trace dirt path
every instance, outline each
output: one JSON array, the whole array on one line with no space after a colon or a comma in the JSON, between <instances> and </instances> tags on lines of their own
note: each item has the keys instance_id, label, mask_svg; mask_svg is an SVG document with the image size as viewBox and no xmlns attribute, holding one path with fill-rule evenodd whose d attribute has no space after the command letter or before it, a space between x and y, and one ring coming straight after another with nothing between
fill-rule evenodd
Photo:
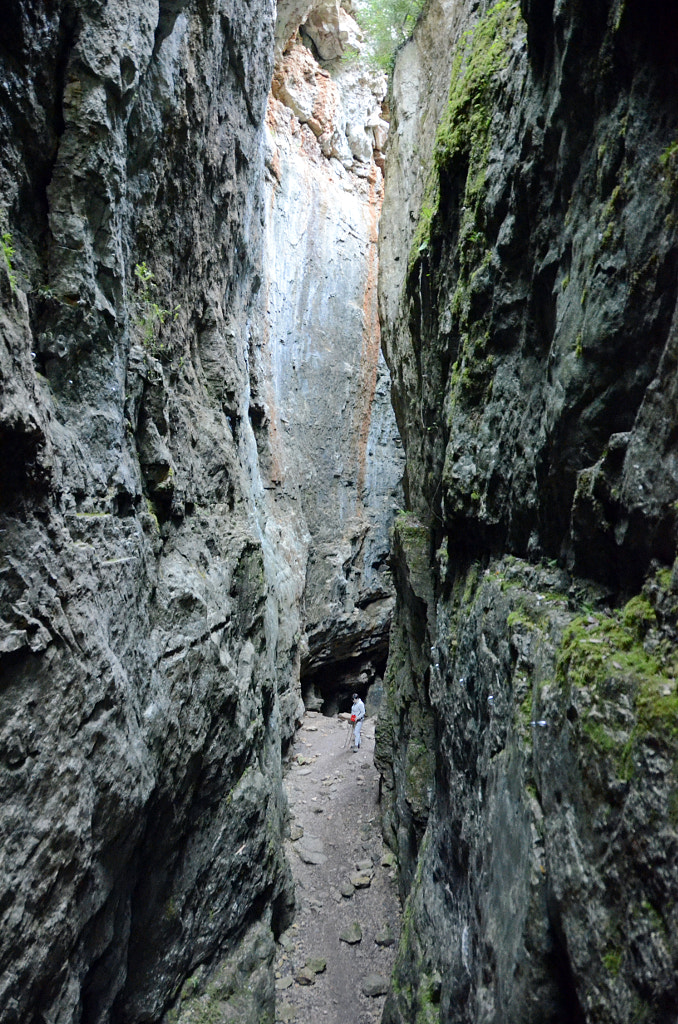
<instances>
[{"instance_id":1,"label":"dirt path","mask_svg":"<svg viewBox=\"0 0 678 1024\"><path fill-rule=\"evenodd\" d=\"M286 782L291 814L291 838L286 845L296 884L297 913L294 925L281 937L276 968L277 1005L276 1019L283 1024L373 1024L380 1020L385 995L365 995L363 989L385 990L395 953L400 923L400 911L391 858L383 845L378 825L378 774L373 764L375 720L365 720L361 750L354 754L345 743L348 727L342 720L307 711L292 748ZM362 937L350 944L339 937L357 923Z\"/></svg>"}]
</instances>

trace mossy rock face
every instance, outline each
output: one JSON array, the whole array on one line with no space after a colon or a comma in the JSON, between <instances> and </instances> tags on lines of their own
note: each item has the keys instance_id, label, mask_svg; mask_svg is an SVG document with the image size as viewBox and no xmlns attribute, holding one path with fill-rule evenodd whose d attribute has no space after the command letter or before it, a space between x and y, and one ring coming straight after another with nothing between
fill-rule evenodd
<instances>
[{"instance_id":1,"label":"mossy rock face","mask_svg":"<svg viewBox=\"0 0 678 1024\"><path fill-rule=\"evenodd\" d=\"M275 1017L275 992L273 974L275 947L271 931L265 923L258 923L251 928L234 954L224 959L212 974L201 967L183 984L175 1007L165 1016L165 1024L273 1024Z\"/></svg>"},{"instance_id":2,"label":"mossy rock face","mask_svg":"<svg viewBox=\"0 0 678 1024\"><path fill-rule=\"evenodd\" d=\"M472 971L473 930L465 907L458 915L441 913L434 878L451 879L450 861L466 842L478 874L456 879L457 891L484 915L484 934L495 937L496 976L509 977L514 956L528 944L546 959L532 958L529 991L555 985L547 967L548 921L542 916L547 890L564 929L578 990L591 999L601 1020L612 1023L609 1006L632 1005L645 983L656 985L665 1001L673 997L678 956L678 890L674 853L678 839L677 718L675 679L678 673L677 625L671 574L665 570L650 578L641 592L616 609L608 607L606 591L569 577L557 565L536 566L510 557L458 574L444 609L438 604L438 642L430 654L441 661L435 686L437 725L433 810L412 878L385 1022L439 1022L459 992L448 980L428 991L426 978L467 976L461 949ZM516 1000L528 998L517 980L512 978ZM641 947L652 952L641 964L633 952ZM402 794L417 774L398 778ZM417 721L410 703L409 721Z\"/></svg>"},{"instance_id":3,"label":"mossy rock face","mask_svg":"<svg viewBox=\"0 0 678 1024\"><path fill-rule=\"evenodd\" d=\"M557 898L568 943L584 947L582 906L595 914L597 925L586 941L590 962L579 983L590 996L594 1010L605 1018L605 1005L632 1005L647 985L659 994L657 1004L676 999L675 963L678 957L678 888L675 853L678 842L678 695L676 683L678 672L677 622L669 574L663 572L649 579L641 592L618 609L588 610L574 617L562 636L553 681L544 686L541 694L543 714L549 725L535 745L538 789L543 813L547 873ZM640 962L633 957L639 947L649 952ZM646 1020L659 1019L651 1012Z\"/></svg>"},{"instance_id":4,"label":"mossy rock face","mask_svg":"<svg viewBox=\"0 0 678 1024\"><path fill-rule=\"evenodd\" d=\"M432 595L430 560L430 546L431 542L430 531L415 515L409 512L401 512L394 523L393 541L394 556L401 559L403 570L407 575L409 585L416 596L425 601L431 599Z\"/></svg>"},{"instance_id":5,"label":"mossy rock face","mask_svg":"<svg viewBox=\"0 0 678 1024\"><path fill-rule=\"evenodd\" d=\"M407 746L406 761L405 792L408 802L412 808L415 815L424 818L428 815L435 762L435 755L432 743L426 742L422 739L412 738Z\"/></svg>"},{"instance_id":6,"label":"mossy rock face","mask_svg":"<svg viewBox=\"0 0 678 1024\"><path fill-rule=\"evenodd\" d=\"M499 0L471 27L463 34L457 46L452 68L448 106L438 128L434 153L434 164L427 188L410 254L410 266L414 265L420 254L427 248L433 221L437 213L440 197L439 175L448 171L454 160L461 159L467 161L465 204L475 210L483 194L485 173L489 152L493 103L499 87L497 76L506 65L510 54L510 44L518 25L520 14L518 0ZM482 237L475 237L469 221L466 231L470 244L482 243Z\"/></svg>"},{"instance_id":7,"label":"mossy rock face","mask_svg":"<svg viewBox=\"0 0 678 1024\"><path fill-rule=\"evenodd\" d=\"M643 593L630 600L619 612L607 614L587 614L574 619L564 636L556 671L556 683L570 699L581 722L581 738L593 746L597 754L605 758L621 782L628 782L634 772L634 761L643 746L649 745L665 754L674 766L678 764L678 652L671 636L676 624L667 619L661 626L647 594Z\"/></svg>"}]
</instances>

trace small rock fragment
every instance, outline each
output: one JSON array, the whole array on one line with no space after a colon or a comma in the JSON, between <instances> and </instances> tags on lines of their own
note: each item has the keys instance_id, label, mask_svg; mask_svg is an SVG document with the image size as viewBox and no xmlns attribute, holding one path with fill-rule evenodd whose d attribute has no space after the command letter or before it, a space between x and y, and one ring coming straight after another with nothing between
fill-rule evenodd
<instances>
[{"instance_id":1,"label":"small rock fragment","mask_svg":"<svg viewBox=\"0 0 678 1024\"><path fill-rule=\"evenodd\" d=\"M371 884L371 875L366 872L358 872L350 875L350 882L355 889L368 888Z\"/></svg>"},{"instance_id":2,"label":"small rock fragment","mask_svg":"<svg viewBox=\"0 0 678 1024\"><path fill-rule=\"evenodd\" d=\"M366 859L358 862L356 866L358 871L363 872L368 872L372 870L373 865L371 859Z\"/></svg>"},{"instance_id":3,"label":"small rock fragment","mask_svg":"<svg viewBox=\"0 0 678 1024\"><path fill-rule=\"evenodd\" d=\"M358 944L362 939L362 929L359 922L353 922L340 934L339 939L348 944Z\"/></svg>"},{"instance_id":4,"label":"small rock fragment","mask_svg":"<svg viewBox=\"0 0 678 1024\"><path fill-rule=\"evenodd\" d=\"M372 997L383 995L388 992L389 984L388 978L384 976L376 974L369 974L364 979L361 986L361 990L365 996Z\"/></svg>"},{"instance_id":5,"label":"small rock fragment","mask_svg":"<svg viewBox=\"0 0 678 1024\"><path fill-rule=\"evenodd\" d=\"M311 985L315 983L315 972L306 966L296 972L295 976L295 980L298 984L306 986Z\"/></svg>"},{"instance_id":6,"label":"small rock fragment","mask_svg":"<svg viewBox=\"0 0 678 1024\"><path fill-rule=\"evenodd\" d=\"M375 943L380 946L385 947L389 947L394 944L395 940L392 930L388 922L383 928L378 931L375 937Z\"/></svg>"},{"instance_id":7,"label":"small rock fragment","mask_svg":"<svg viewBox=\"0 0 678 1024\"><path fill-rule=\"evenodd\" d=\"M295 841L301 838L304 834L304 830L302 826L295 822L290 824L290 837L291 841Z\"/></svg>"},{"instance_id":8,"label":"small rock fragment","mask_svg":"<svg viewBox=\"0 0 678 1024\"><path fill-rule=\"evenodd\" d=\"M292 985L293 980L291 976L287 975L287 976L276 979L275 986L278 991L284 990L288 988Z\"/></svg>"},{"instance_id":9,"label":"small rock fragment","mask_svg":"<svg viewBox=\"0 0 678 1024\"><path fill-rule=\"evenodd\" d=\"M309 850L298 845L299 846L295 847L300 858L304 863L317 866L325 863L327 859L325 855L317 851Z\"/></svg>"},{"instance_id":10,"label":"small rock fragment","mask_svg":"<svg viewBox=\"0 0 678 1024\"><path fill-rule=\"evenodd\" d=\"M312 957L307 960L305 966L316 974L322 973L326 970L327 962L325 958L319 957Z\"/></svg>"},{"instance_id":11,"label":"small rock fragment","mask_svg":"<svg viewBox=\"0 0 678 1024\"><path fill-rule=\"evenodd\" d=\"M353 885L347 881L342 884L340 892L342 897L349 898L353 896L355 890Z\"/></svg>"},{"instance_id":12,"label":"small rock fragment","mask_svg":"<svg viewBox=\"0 0 678 1024\"><path fill-rule=\"evenodd\" d=\"M395 866L395 858L394 854L390 851L386 851L383 855L381 859L381 865L386 868L389 868Z\"/></svg>"}]
</instances>

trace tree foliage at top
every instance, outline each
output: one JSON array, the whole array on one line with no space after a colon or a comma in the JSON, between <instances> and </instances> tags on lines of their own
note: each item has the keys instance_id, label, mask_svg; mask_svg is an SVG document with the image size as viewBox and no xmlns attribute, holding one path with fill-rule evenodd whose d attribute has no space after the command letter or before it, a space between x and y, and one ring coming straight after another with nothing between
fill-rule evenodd
<instances>
[{"instance_id":1,"label":"tree foliage at top","mask_svg":"<svg viewBox=\"0 0 678 1024\"><path fill-rule=\"evenodd\" d=\"M387 72L392 70L396 51L400 45L410 38L426 0L362 0L354 5L355 16L364 32L368 48L368 53L377 65Z\"/></svg>"}]
</instances>

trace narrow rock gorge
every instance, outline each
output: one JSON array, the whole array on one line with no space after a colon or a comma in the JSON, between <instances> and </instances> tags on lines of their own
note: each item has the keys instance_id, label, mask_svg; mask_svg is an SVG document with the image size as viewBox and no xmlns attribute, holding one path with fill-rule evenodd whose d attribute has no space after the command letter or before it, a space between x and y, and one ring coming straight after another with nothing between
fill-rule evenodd
<instances>
[{"instance_id":1,"label":"narrow rock gorge","mask_svg":"<svg viewBox=\"0 0 678 1024\"><path fill-rule=\"evenodd\" d=\"M314 58L301 67L327 98L309 101L330 141L323 151L295 104L294 63L311 51L294 43L301 24L320 23L319 45L346 47L356 24L331 4L275 10L274 4L187 0L35 3L16 0L5 13L1 33L2 350L1 457L2 626L0 636L2 855L0 1017L6 1022L209 1020L272 1021L274 940L290 922L295 898L283 844L287 815L280 760L302 714L301 677L326 666L373 682L384 663L394 594L387 560L389 528L399 496L403 457L392 410L376 315L377 225L382 194L384 77L353 71L343 98Z\"/></svg>"},{"instance_id":2,"label":"narrow rock gorge","mask_svg":"<svg viewBox=\"0 0 678 1024\"><path fill-rule=\"evenodd\" d=\"M293 924L295 892L284 844L290 828L282 767L305 708L335 713L354 689L381 699L376 736L383 836L393 853L405 913L383 1024L675 1024L678 1001L678 461L676 444L678 123L675 14L660 0L428 0L388 79L361 55L360 4L299 0L8 0L0 24L0 805L0 1019L8 1024L274 1024L276 941Z\"/></svg>"}]
</instances>

